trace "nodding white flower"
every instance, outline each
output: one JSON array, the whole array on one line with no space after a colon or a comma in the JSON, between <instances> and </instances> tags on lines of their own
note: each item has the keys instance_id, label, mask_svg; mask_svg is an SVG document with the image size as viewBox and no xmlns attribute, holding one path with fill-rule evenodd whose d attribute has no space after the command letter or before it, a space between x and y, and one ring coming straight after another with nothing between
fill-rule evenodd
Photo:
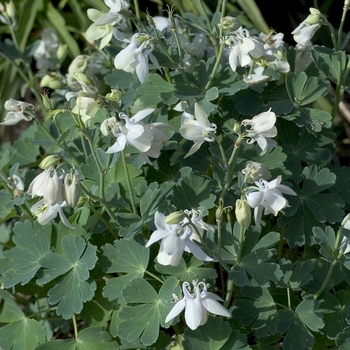
<instances>
[{"instance_id":1,"label":"nodding white flower","mask_svg":"<svg viewBox=\"0 0 350 350\"><path fill-rule=\"evenodd\" d=\"M151 140L151 144L150 148L146 151L145 152L141 152L141 155L146 162L151 165L152 165L151 161L150 161L149 157L153 158L157 158L160 156L160 152L166 142L167 142L168 138L167 134L161 129L171 126L165 123L152 123L150 124L143 124L145 128L149 130L149 132L153 135L153 139Z\"/></svg>"},{"instance_id":2,"label":"nodding white flower","mask_svg":"<svg viewBox=\"0 0 350 350\"><path fill-rule=\"evenodd\" d=\"M39 224L43 225L47 224L54 219L59 215L61 220L64 225L72 229L75 227L71 225L64 213L63 208L68 207L67 203L65 201L51 205L47 204L44 199L42 199L31 207L31 211L37 218Z\"/></svg>"},{"instance_id":3,"label":"nodding white flower","mask_svg":"<svg viewBox=\"0 0 350 350\"><path fill-rule=\"evenodd\" d=\"M310 43L312 38L317 30L321 27L320 23L324 21L324 16L320 12L320 11L314 8L310 8L310 14L292 33L294 40L298 43L297 48L306 46Z\"/></svg>"},{"instance_id":4,"label":"nodding white flower","mask_svg":"<svg viewBox=\"0 0 350 350\"><path fill-rule=\"evenodd\" d=\"M263 164L258 162L249 162L246 166L242 171L242 172L245 176L245 181L249 183L253 183L261 179L267 180L271 178L271 174L267 167Z\"/></svg>"},{"instance_id":5,"label":"nodding white flower","mask_svg":"<svg viewBox=\"0 0 350 350\"><path fill-rule=\"evenodd\" d=\"M273 32L272 33L265 35L267 34L261 33L259 34L259 38L261 42L263 45L265 51L265 55L269 58L269 60L274 59L280 49L283 48L284 44L283 37L284 39L284 35L285 34L281 33L272 34Z\"/></svg>"},{"instance_id":6,"label":"nodding white flower","mask_svg":"<svg viewBox=\"0 0 350 350\"><path fill-rule=\"evenodd\" d=\"M166 218L163 214L157 211L155 214L155 220L154 222L157 230L153 232L145 247L148 247L161 239L160 249L157 258L158 264L177 266L180 262L184 250L190 252L199 259L205 261L210 261L214 260L205 253L192 241L191 237L193 233L193 229L189 226L183 226L183 224L168 224L165 222Z\"/></svg>"},{"instance_id":7,"label":"nodding white flower","mask_svg":"<svg viewBox=\"0 0 350 350\"><path fill-rule=\"evenodd\" d=\"M88 9L87 11L87 15L90 20L94 22L95 23L91 24L85 33L85 36L87 40L93 40L93 41L101 39L99 47L101 50L109 43L112 38L113 34L113 24L110 23L102 25L96 25L96 24L104 15L105 14L95 9Z\"/></svg>"},{"instance_id":8,"label":"nodding white flower","mask_svg":"<svg viewBox=\"0 0 350 350\"><path fill-rule=\"evenodd\" d=\"M28 121L32 120L32 116L26 116L24 113L28 110L33 110L34 106L31 104L13 99L10 99L6 101L4 105L5 109L9 111L6 116L5 120L4 121L0 123L0 125L14 125L21 121L22 120Z\"/></svg>"},{"instance_id":9,"label":"nodding white flower","mask_svg":"<svg viewBox=\"0 0 350 350\"><path fill-rule=\"evenodd\" d=\"M274 125L276 121L276 116L274 112L271 112L271 107L267 112L263 112L256 116L251 119L245 119L240 123L244 126L252 126L244 132L244 136L249 139L246 143L252 143L257 142L262 151L259 155L264 155L269 147L273 147L278 144L270 138L277 136L277 130Z\"/></svg>"},{"instance_id":10,"label":"nodding white flower","mask_svg":"<svg viewBox=\"0 0 350 350\"><path fill-rule=\"evenodd\" d=\"M105 4L109 7L109 12L102 15L95 23L96 26L103 26L111 23L114 24L114 23L122 20L124 16L120 13L128 11L129 6L129 2L122 0L104 0Z\"/></svg>"},{"instance_id":11,"label":"nodding white flower","mask_svg":"<svg viewBox=\"0 0 350 350\"><path fill-rule=\"evenodd\" d=\"M205 324L208 318L209 313L226 317L231 317L230 312L218 302L223 301L220 297L213 293L207 291L207 285L203 282L193 283L194 289L192 294L190 290L190 284L187 282L183 282L182 286L183 294L183 299L178 300L167 316L164 322L169 322L178 315L185 309L185 320L187 325L191 330L195 330L201 325Z\"/></svg>"},{"instance_id":12,"label":"nodding white flower","mask_svg":"<svg viewBox=\"0 0 350 350\"><path fill-rule=\"evenodd\" d=\"M92 117L94 117L100 107L101 103L99 96L95 88L89 80L87 76L82 73L75 73L74 76L80 85L80 90L77 92L73 92L71 91L66 93L65 96L68 101L74 97L76 98L74 107L72 108L72 112L80 116L85 125L89 126Z\"/></svg>"},{"instance_id":13,"label":"nodding white flower","mask_svg":"<svg viewBox=\"0 0 350 350\"><path fill-rule=\"evenodd\" d=\"M192 235L190 238L191 240L195 240L199 242L202 240L199 236L199 234L202 238L204 231L204 230L209 231L213 231L215 230L215 226L210 225L204 222L203 219L203 214L201 210L197 209L194 209L190 210L184 210L184 213L189 216L190 216L190 219L184 218L182 222L182 225L190 222L197 228L198 234L194 229Z\"/></svg>"},{"instance_id":14,"label":"nodding white flower","mask_svg":"<svg viewBox=\"0 0 350 350\"><path fill-rule=\"evenodd\" d=\"M63 172L59 174L52 166L45 170L33 179L33 180L29 186L27 193L33 197L36 196L42 196L45 202L46 203L52 206L63 201L63 190L62 186L65 173Z\"/></svg>"},{"instance_id":15,"label":"nodding white flower","mask_svg":"<svg viewBox=\"0 0 350 350\"><path fill-rule=\"evenodd\" d=\"M152 55L153 47L149 36L137 33L132 36L131 41L125 38L119 31L115 31L116 38L125 42L129 42L129 45L117 54L114 60L114 64L116 69L121 69L127 72L133 73L136 72L138 78L141 83L148 81L149 71L149 65L148 61L149 57L157 69L161 69L156 58Z\"/></svg>"},{"instance_id":16,"label":"nodding white flower","mask_svg":"<svg viewBox=\"0 0 350 350\"><path fill-rule=\"evenodd\" d=\"M119 113L119 117L122 121L116 122L112 128L111 128L113 120L109 119L109 124L103 126L103 131L105 128L109 129L116 138L116 142L105 152L110 153L115 153L121 151L125 148L126 144L132 145L140 151L142 152L146 152L150 150L154 136L150 128L147 127L142 123L140 121L153 112L154 108L138 111L131 119L123 112Z\"/></svg>"},{"instance_id":17,"label":"nodding white flower","mask_svg":"<svg viewBox=\"0 0 350 350\"><path fill-rule=\"evenodd\" d=\"M194 142L194 144L189 151L185 156L185 158L195 153L205 141L209 142L213 142L214 138L213 136L216 132L217 125L213 123L210 123L207 115L202 107L197 103L195 103L194 110L195 115L194 116L186 112L183 113L183 115L180 129L179 130L182 136L186 139Z\"/></svg>"},{"instance_id":18,"label":"nodding white flower","mask_svg":"<svg viewBox=\"0 0 350 350\"><path fill-rule=\"evenodd\" d=\"M238 65L243 67L248 65L252 62L252 58L258 58L264 55L265 53L264 47L258 39L250 36L248 31L240 27L236 32L236 34L229 38L234 42L230 49L229 59L229 63L233 71L236 71Z\"/></svg>"},{"instance_id":19,"label":"nodding white flower","mask_svg":"<svg viewBox=\"0 0 350 350\"><path fill-rule=\"evenodd\" d=\"M277 217L278 212L284 208L289 206L288 200L283 197L282 193L290 195L297 195L293 190L286 186L281 184L282 177L280 174L277 178L269 182L265 180L261 179L255 183L259 190L257 191L247 193L246 196L247 201L250 207L254 209L254 217L256 225L260 227L262 212L265 207L264 213L265 215L272 214Z\"/></svg>"}]
</instances>

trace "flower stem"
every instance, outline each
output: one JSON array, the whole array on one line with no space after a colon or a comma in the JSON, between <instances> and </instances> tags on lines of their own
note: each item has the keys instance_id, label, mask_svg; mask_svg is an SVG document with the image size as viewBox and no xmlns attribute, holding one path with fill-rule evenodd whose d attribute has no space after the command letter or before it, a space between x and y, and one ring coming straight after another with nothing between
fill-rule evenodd
<instances>
[{"instance_id":1,"label":"flower stem","mask_svg":"<svg viewBox=\"0 0 350 350\"><path fill-rule=\"evenodd\" d=\"M137 18L140 20L141 18L141 14L138 0L134 0L133 2L134 2L135 13Z\"/></svg>"},{"instance_id":2,"label":"flower stem","mask_svg":"<svg viewBox=\"0 0 350 350\"><path fill-rule=\"evenodd\" d=\"M156 280L162 283L163 285L164 281L157 276L147 270L145 270L145 273L152 277Z\"/></svg>"},{"instance_id":3,"label":"flower stem","mask_svg":"<svg viewBox=\"0 0 350 350\"><path fill-rule=\"evenodd\" d=\"M138 214L137 211L135 203L133 194L131 181L126 159L125 151L124 150L120 153L122 153L122 158L125 174L126 177L129 194L130 199L132 207L133 213L137 215Z\"/></svg>"},{"instance_id":4,"label":"flower stem","mask_svg":"<svg viewBox=\"0 0 350 350\"><path fill-rule=\"evenodd\" d=\"M75 337L76 340L78 336L78 332L76 318L74 313L72 317L74 331Z\"/></svg>"}]
</instances>

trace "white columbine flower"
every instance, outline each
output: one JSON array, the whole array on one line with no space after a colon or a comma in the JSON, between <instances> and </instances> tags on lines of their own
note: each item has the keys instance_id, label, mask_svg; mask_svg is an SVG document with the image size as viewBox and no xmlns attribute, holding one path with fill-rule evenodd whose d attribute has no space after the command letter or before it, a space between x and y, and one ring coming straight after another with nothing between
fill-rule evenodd
<instances>
[{"instance_id":1,"label":"white columbine flower","mask_svg":"<svg viewBox=\"0 0 350 350\"><path fill-rule=\"evenodd\" d=\"M155 225L157 230L153 232L146 246L147 247L160 240L161 240L160 249L157 258L158 264L177 266L180 262L184 250L190 252L199 259L205 261L210 261L214 260L205 253L192 241L191 237L193 233L193 229L189 226L182 226L182 224L168 224L165 222L166 218L163 214L157 211L155 214Z\"/></svg>"},{"instance_id":2,"label":"white columbine flower","mask_svg":"<svg viewBox=\"0 0 350 350\"><path fill-rule=\"evenodd\" d=\"M127 72L133 73L136 72L137 76L141 83L145 83L148 79L149 73L149 65L148 61L150 57L153 64L160 70L159 64L156 58L152 55L153 47L150 39L152 38L147 35L142 35L137 33L132 36L131 40L126 39L124 35L120 32L116 30L115 35L117 39L129 43L129 45L118 53L114 60L114 64L116 69L121 69Z\"/></svg>"},{"instance_id":3,"label":"white columbine flower","mask_svg":"<svg viewBox=\"0 0 350 350\"><path fill-rule=\"evenodd\" d=\"M52 166L41 173L35 177L29 186L27 193L33 197L36 196L42 196L45 202L50 205L54 205L63 201L63 196L62 187L63 181L65 174L63 173L58 174L58 172Z\"/></svg>"},{"instance_id":4,"label":"white columbine flower","mask_svg":"<svg viewBox=\"0 0 350 350\"><path fill-rule=\"evenodd\" d=\"M94 24L98 26L102 26L119 21L123 19L123 15L119 12L127 11L129 7L129 3L127 1L121 0L104 0L105 4L110 8L109 12L102 15Z\"/></svg>"},{"instance_id":5,"label":"white columbine flower","mask_svg":"<svg viewBox=\"0 0 350 350\"><path fill-rule=\"evenodd\" d=\"M113 128L111 128L113 121L112 119L108 119L107 125L103 124L102 132L106 133L105 129L110 129L113 134L116 138L116 142L105 152L110 153L115 153L121 151L125 148L126 144L132 145L140 151L142 152L146 152L150 149L152 145L152 141L154 137L152 132L150 128L143 126L145 125L139 122L154 111L154 108L138 111L131 119L123 112L119 113L119 117L122 121L115 123Z\"/></svg>"},{"instance_id":6,"label":"white columbine flower","mask_svg":"<svg viewBox=\"0 0 350 350\"><path fill-rule=\"evenodd\" d=\"M68 207L67 203L64 200L63 202L52 205L48 205L45 201L46 200L42 199L31 207L31 212L36 216L38 221L41 225L45 225L47 224L54 219L59 215L60 218L63 224L68 227L72 229L75 227L71 225L64 213L63 208Z\"/></svg>"},{"instance_id":7,"label":"white columbine flower","mask_svg":"<svg viewBox=\"0 0 350 350\"><path fill-rule=\"evenodd\" d=\"M178 301L177 302L166 317L165 322L169 322L178 315L185 309L185 320L188 327L193 330L206 323L209 313L226 317L231 317L230 312L218 302L223 301L220 297L213 293L207 291L207 286L203 281L197 284L193 283L194 287L194 291L192 294L189 289L191 285L187 282L184 282L182 286L183 294L183 298ZM199 288L202 287L202 290Z\"/></svg>"},{"instance_id":8,"label":"white columbine flower","mask_svg":"<svg viewBox=\"0 0 350 350\"><path fill-rule=\"evenodd\" d=\"M274 112L271 112L271 107L267 112L263 112L256 116L251 119L245 119L240 123L244 126L252 126L245 131L243 135L249 139L246 143L252 143L257 142L262 151L260 155L264 155L269 147L274 147L277 143L270 138L277 136L277 130L274 125L276 121L276 116Z\"/></svg>"},{"instance_id":9,"label":"white columbine flower","mask_svg":"<svg viewBox=\"0 0 350 350\"><path fill-rule=\"evenodd\" d=\"M277 217L278 212L284 208L289 206L288 200L283 197L282 193L290 195L297 195L293 190L286 186L281 184L282 177L280 174L277 178L269 182L265 180L261 179L255 183L260 190L254 192L250 192L246 194L246 198L250 207L254 209L254 217L256 225L260 227L262 212L265 208L264 215L272 214Z\"/></svg>"},{"instance_id":10,"label":"white columbine flower","mask_svg":"<svg viewBox=\"0 0 350 350\"><path fill-rule=\"evenodd\" d=\"M28 121L32 120L32 117L28 116L25 115L26 110L33 109L35 109L33 105L25 102L19 101L12 99L10 99L6 101L4 105L5 109L9 111L6 116L5 120L4 121L0 123L0 125L14 125L21 121L22 120Z\"/></svg>"},{"instance_id":11,"label":"white columbine flower","mask_svg":"<svg viewBox=\"0 0 350 350\"><path fill-rule=\"evenodd\" d=\"M310 8L310 14L292 33L294 40L298 43L297 48L306 46L310 43L312 38L317 30L321 27L320 23L324 21L324 16L320 12L320 11L314 8Z\"/></svg>"},{"instance_id":12,"label":"white columbine flower","mask_svg":"<svg viewBox=\"0 0 350 350\"><path fill-rule=\"evenodd\" d=\"M195 103L194 110L195 116L192 115L186 112L183 113L183 116L181 126L179 130L182 136L186 139L194 142L194 144L186 155L185 158L195 153L205 141L209 142L213 142L214 138L213 136L216 132L217 125L209 122L208 117L203 108L197 103Z\"/></svg>"},{"instance_id":13,"label":"white columbine flower","mask_svg":"<svg viewBox=\"0 0 350 350\"><path fill-rule=\"evenodd\" d=\"M230 38L233 42L230 52L229 57L229 63L233 71L236 71L237 66L246 66L250 64L253 58L258 58L264 55L265 53L264 47L258 39L250 36L248 31L240 27L232 37Z\"/></svg>"},{"instance_id":14,"label":"white columbine flower","mask_svg":"<svg viewBox=\"0 0 350 350\"><path fill-rule=\"evenodd\" d=\"M113 34L113 24L107 23L109 24L101 25L96 25L96 23L104 14L101 12L95 9L88 9L87 11L87 15L91 21L95 22L94 23L90 25L85 34L86 39L95 41L99 39L101 39L99 47L101 51L108 43L109 43L112 38Z\"/></svg>"}]
</instances>

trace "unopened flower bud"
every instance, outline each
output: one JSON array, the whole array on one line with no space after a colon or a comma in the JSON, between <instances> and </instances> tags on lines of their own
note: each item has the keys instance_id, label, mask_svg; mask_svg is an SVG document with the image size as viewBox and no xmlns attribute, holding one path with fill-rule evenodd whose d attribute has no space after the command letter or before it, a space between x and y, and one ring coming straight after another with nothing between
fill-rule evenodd
<instances>
[{"instance_id":1,"label":"unopened flower bud","mask_svg":"<svg viewBox=\"0 0 350 350\"><path fill-rule=\"evenodd\" d=\"M59 61L63 61L63 59L64 59L66 55L68 50L67 51L67 46L66 44L64 45L59 45L57 51L56 56Z\"/></svg>"},{"instance_id":2,"label":"unopened flower bud","mask_svg":"<svg viewBox=\"0 0 350 350\"><path fill-rule=\"evenodd\" d=\"M106 98L111 101L119 102L122 96L122 92L118 89L112 89L111 92L106 95Z\"/></svg>"},{"instance_id":3,"label":"unopened flower bud","mask_svg":"<svg viewBox=\"0 0 350 350\"><path fill-rule=\"evenodd\" d=\"M64 85L62 81L56 73L50 73L52 74L47 74L41 79L40 83L40 87L47 87L51 89L56 90L62 88Z\"/></svg>"},{"instance_id":4,"label":"unopened flower bud","mask_svg":"<svg viewBox=\"0 0 350 350\"><path fill-rule=\"evenodd\" d=\"M50 155L46 157L40 162L39 167L44 170L47 169L48 169L52 166L56 166L59 163L60 159L57 155Z\"/></svg>"},{"instance_id":5,"label":"unopened flower bud","mask_svg":"<svg viewBox=\"0 0 350 350\"><path fill-rule=\"evenodd\" d=\"M13 1L11 0L11 1L5 4L6 11L5 11L7 15L11 20L13 22L15 22L16 12L16 10Z\"/></svg>"},{"instance_id":6,"label":"unopened flower bud","mask_svg":"<svg viewBox=\"0 0 350 350\"><path fill-rule=\"evenodd\" d=\"M223 218L225 211L223 207L220 206L216 209L215 216L217 222L222 222L223 220Z\"/></svg>"},{"instance_id":7,"label":"unopened flower bud","mask_svg":"<svg viewBox=\"0 0 350 350\"><path fill-rule=\"evenodd\" d=\"M46 110L46 112L51 112L53 109L53 104L51 100L46 92L45 91L42 95L41 93L42 99L42 101L44 106Z\"/></svg>"},{"instance_id":8,"label":"unopened flower bud","mask_svg":"<svg viewBox=\"0 0 350 350\"><path fill-rule=\"evenodd\" d=\"M181 222L185 217L185 216L184 212L180 211L177 211L172 213L167 216L166 215L165 222L167 224L177 224Z\"/></svg>"},{"instance_id":9,"label":"unopened flower bud","mask_svg":"<svg viewBox=\"0 0 350 350\"><path fill-rule=\"evenodd\" d=\"M267 167L264 164L256 162L249 162L246 166L242 171L242 172L246 177L246 182L251 183L253 183L260 180L261 179L267 180L271 178L271 174Z\"/></svg>"},{"instance_id":10,"label":"unopened flower bud","mask_svg":"<svg viewBox=\"0 0 350 350\"><path fill-rule=\"evenodd\" d=\"M248 229L251 223L251 210L248 203L245 199L237 199L236 201L235 210L236 218L240 225L245 228Z\"/></svg>"},{"instance_id":11,"label":"unopened flower bud","mask_svg":"<svg viewBox=\"0 0 350 350\"><path fill-rule=\"evenodd\" d=\"M240 26L241 28L241 23L238 18L230 16L226 16L222 18L219 24L219 27L221 27L223 31L236 31Z\"/></svg>"},{"instance_id":12,"label":"unopened flower bud","mask_svg":"<svg viewBox=\"0 0 350 350\"><path fill-rule=\"evenodd\" d=\"M74 59L71 63L68 69L68 74L71 76L75 75L73 74L76 73L84 73L88 65L89 57L90 56L84 55L78 55L78 56L74 58Z\"/></svg>"},{"instance_id":13,"label":"unopened flower bud","mask_svg":"<svg viewBox=\"0 0 350 350\"><path fill-rule=\"evenodd\" d=\"M105 120L101 123L100 130L103 135L107 137L108 137L111 129L113 129L116 123L117 122L116 117L112 117Z\"/></svg>"},{"instance_id":14,"label":"unopened flower bud","mask_svg":"<svg viewBox=\"0 0 350 350\"><path fill-rule=\"evenodd\" d=\"M310 12L311 14L306 18L305 22L311 25L317 24L324 21L324 18L320 11L314 8L310 8Z\"/></svg>"},{"instance_id":15,"label":"unopened flower bud","mask_svg":"<svg viewBox=\"0 0 350 350\"><path fill-rule=\"evenodd\" d=\"M83 73L75 73L73 74L76 80L81 84L89 86L93 86L93 84L91 80Z\"/></svg>"},{"instance_id":16,"label":"unopened flower bud","mask_svg":"<svg viewBox=\"0 0 350 350\"><path fill-rule=\"evenodd\" d=\"M77 175L73 174L67 174L65 177L64 181L63 192L63 197L67 204L71 207L72 207L76 206L79 200L81 192L81 188L79 178Z\"/></svg>"},{"instance_id":17,"label":"unopened flower bud","mask_svg":"<svg viewBox=\"0 0 350 350\"><path fill-rule=\"evenodd\" d=\"M235 134L239 134L241 133L241 129L240 124L236 122L233 127L233 131Z\"/></svg>"}]
</instances>

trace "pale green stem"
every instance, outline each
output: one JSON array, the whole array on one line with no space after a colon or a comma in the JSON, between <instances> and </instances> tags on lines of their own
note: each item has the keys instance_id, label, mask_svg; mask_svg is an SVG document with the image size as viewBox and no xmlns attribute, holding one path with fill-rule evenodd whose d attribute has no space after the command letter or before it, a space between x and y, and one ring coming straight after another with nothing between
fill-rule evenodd
<instances>
[{"instance_id":1,"label":"pale green stem","mask_svg":"<svg viewBox=\"0 0 350 350\"><path fill-rule=\"evenodd\" d=\"M237 255L237 266L241 262L243 246L244 237L246 228L240 225L240 229L239 244Z\"/></svg>"},{"instance_id":2,"label":"pale green stem","mask_svg":"<svg viewBox=\"0 0 350 350\"><path fill-rule=\"evenodd\" d=\"M234 283L233 280L229 279L227 285L227 293L225 298L224 307L227 308L229 307L231 300L233 292Z\"/></svg>"},{"instance_id":3,"label":"pale green stem","mask_svg":"<svg viewBox=\"0 0 350 350\"><path fill-rule=\"evenodd\" d=\"M82 183L81 184L81 188L84 193L90 198L94 201L95 201L102 204L108 214L113 221L116 222L116 216L113 212L108 204L105 200L105 199L95 196L88 191Z\"/></svg>"},{"instance_id":4,"label":"pale green stem","mask_svg":"<svg viewBox=\"0 0 350 350\"><path fill-rule=\"evenodd\" d=\"M125 174L127 182L127 185L129 193L130 200L132 205L132 209L134 214L137 214L137 211L133 194L131 181L126 159L125 151L124 150L120 153L122 153L122 158Z\"/></svg>"},{"instance_id":5,"label":"pale green stem","mask_svg":"<svg viewBox=\"0 0 350 350\"><path fill-rule=\"evenodd\" d=\"M134 2L135 13L137 18L140 20L141 18L141 14L138 0L134 0L133 2Z\"/></svg>"},{"instance_id":6,"label":"pale green stem","mask_svg":"<svg viewBox=\"0 0 350 350\"><path fill-rule=\"evenodd\" d=\"M147 270L145 270L145 273L152 277L156 280L162 283L163 285L164 281L162 280L157 276Z\"/></svg>"},{"instance_id":7,"label":"pale green stem","mask_svg":"<svg viewBox=\"0 0 350 350\"><path fill-rule=\"evenodd\" d=\"M344 6L339 28L338 31L338 48L341 48L342 42L343 27L344 25L346 15L348 10L348 6Z\"/></svg>"},{"instance_id":8,"label":"pale green stem","mask_svg":"<svg viewBox=\"0 0 350 350\"><path fill-rule=\"evenodd\" d=\"M54 311L58 308L56 307L52 307L52 308L41 310L37 312L26 316L27 318L31 318L36 317L40 319L44 319L41 316L41 314L48 312Z\"/></svg>"},{"instance_id":9,"label":"pale green stem","mask_svg":"<svg viewBox=\"0 0 350 350\"><path fill-rule=\"evenodd\" d=\"M338 254L332 262L330 266L327 274L324 281L319 289L314 295L314 296L315 301L322 293L326 287L332 275L334 268L338 262L344 251L346 247L344 247L343 251ZM335 244L334 253L338 252L338 248L342 235L342 231L340 228L337 233Z\"/></svg>"},{"instance_id":10,"label":"pale green stem","mask_svg":"<svg viewBox=\"0 0 350 350\"><path fill-rule=\"evenodd\" d=\"M72 317L73 326L74 330L75 338L76 340L78 336L78 332L76 318L74 313Z\"/></svg>"},{"instance_id":11,"label":"pale green stem","mask_svg":"<svg viewBox=\"0 0 350 350\"><path fill-rule=\"evenodd\" d=\"M240 136L239 136L234 145L234 149L229 160L227 164L227 169L224 187L220 196L221 200L222 198L223 200L231 185L233 174L236 164L238 156L241 143L241 141L244 139Z\"/></svg>"},{"instance_id":12,"label":"pale green stem","mask_svg":"<svg viewBox=\"0 0 350 350\"><path fill-rule=\"evenodd\" d=\"M289 311L291 309L291 305L290 290L288 286L287 291L287 295L288 307Z\"/></svg>"},{"instance_id":13,"label":"pale green stem","mask_svg":"<svg viewBox=\"0 0 350 350\"><path fill-rule=\"evenodd\" d=\"M115 230L112 227L108 221L101 215L98 212L90 202L90 208L99 219L108 229L111 233L115 239L118 239L119 237Z\"/></svg>"},{"instance_id":14,"label":"pale green stem","mask_svg":"<svg viewBox=\"0 0 350 350\"><path fill-rule=\"evenodd\" d=\"M225 43L223 39L220 46L219 52L217 56L215 64L209 78L207 83L205 89L206 90L210 87L213 80L215 78L217 69L221 61L222 56L225 45ZM221 38L221 34L220 32L220 36ZM221 28L220 31L221 33Z\"/></svg>"}]
</instances>

